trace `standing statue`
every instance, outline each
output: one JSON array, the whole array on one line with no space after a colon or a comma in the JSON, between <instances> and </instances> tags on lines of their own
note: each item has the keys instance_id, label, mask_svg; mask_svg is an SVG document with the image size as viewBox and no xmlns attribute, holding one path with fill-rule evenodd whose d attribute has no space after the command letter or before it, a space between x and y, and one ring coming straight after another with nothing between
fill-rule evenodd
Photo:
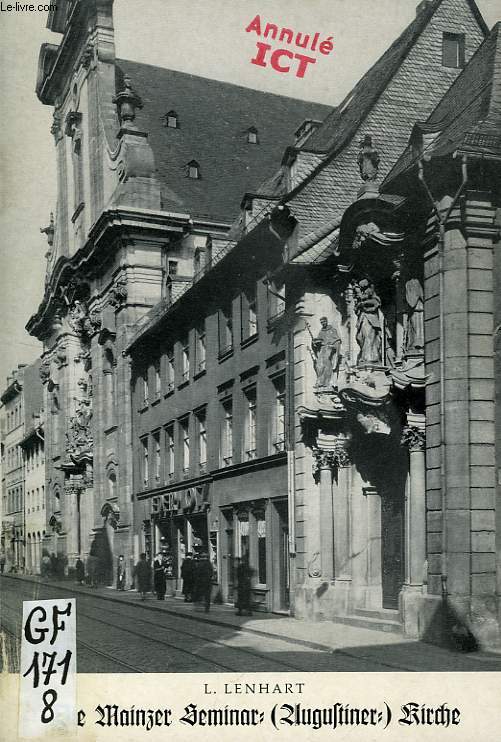
<instances>
[{"instance_id":1,"label":"standing statue","mask_svg":"<svg viewBox=\"0 0 501 742\"><path fill-rule=\"evenodd\" d=\"M359 363L373 363L380 364L382 360L382 328L379 313L381 302L375 291L374 286L368 279L361 279L354 288L355 306L355 311L357 315L357 322L356 339L360 349L357 361Z\"/></svg>"},{"instance_id":2,"label":"standing statue","mask_svg":"<svg viewBox=\"0 0 501 742\"><path fill-rule=\"evenodd\" d=\"M339 351L341 339L338 333L334 327L328 323L328 320L325 316L320 318L320 322L321 328L316 337L312 338L312 346L314 361L314 366L317 377L315 388L324 388L331 387L332 375L338 364Z\"/></svg>"},{"instance_id":3,"label":"standing statue","mask_svg":"<svg viewBox=\"0 0 501 742\"><path fill-rule=\"evenodd\" d=\"M375 181L377 177L380 160L379 152L373 147L371 135L365 135L363 139L360 142L360 147L357 160L362 180L367 181Z\"/></svg>"},{"instance_id":4,"label":"standing statue","mask_svg":"<svg viewBox=\"0 0 501 742\"><path fill-rule=\"evenodd\" d=\"M406 283L405 289L408 308L408 313L405 342L405 352L422 351L424 347L424 302L423 289L420 281L416 278L411 278Z\"/></svg>"}]
</instances>

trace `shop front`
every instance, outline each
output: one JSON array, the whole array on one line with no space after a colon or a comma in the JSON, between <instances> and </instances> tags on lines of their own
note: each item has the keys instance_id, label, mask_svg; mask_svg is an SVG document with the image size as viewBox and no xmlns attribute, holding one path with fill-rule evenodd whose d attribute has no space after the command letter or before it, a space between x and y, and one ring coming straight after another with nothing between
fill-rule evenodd
<instances>
[{"instance_id":1,"label":"shop front","mask_svg":"<svg viewBox=\"0 0 501 742\"><path fill-rule=\"evenodd\" d=\"M287 491L287 471L284 465L277 466L274 460L274 467L257 468L214 480L214 500L219 506L219 539L221 543L220 575L222 598L226 603L234 603L236 598L236 568L239 559L246 560L252 571L252 604L254 610L288 612L290 608L290 568Z\"/></svg>"},{"instance_id":2,"label":"shop front","mask_svg":"<svg viewBox=\"0 0 501 742\"><path fill-rule=\"evenodd\" d=\"M210 483L206 482L202 485L175 490L152 498L151 513L150 540L151 559L160 552L167 558L170 573L166 576L174 581L173 588L179 594L182 588L181 567L187 553L191 552L195 556L207 553L214 568L214 579L217 574L217 540L211 532L209 513L210 509L209 499Z\"/></svg>"}]
</instances>

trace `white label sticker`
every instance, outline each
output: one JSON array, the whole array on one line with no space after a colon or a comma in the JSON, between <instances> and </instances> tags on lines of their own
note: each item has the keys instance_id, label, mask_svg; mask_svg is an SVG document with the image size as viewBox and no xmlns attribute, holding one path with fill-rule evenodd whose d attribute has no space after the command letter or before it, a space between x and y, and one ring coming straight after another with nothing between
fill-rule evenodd
<instances>
[{"instance_id":1,"label":"white label sticker","mask_svg":"<svg viewBox=\"0 0 501 742\"><path fill-rule=\"evenodd\" d=\"M53 600L25 601L23 605L23 622L21 652L19 733L21 737L40 739L76 729L76 599Z\"/></svg>"}]
</instances>

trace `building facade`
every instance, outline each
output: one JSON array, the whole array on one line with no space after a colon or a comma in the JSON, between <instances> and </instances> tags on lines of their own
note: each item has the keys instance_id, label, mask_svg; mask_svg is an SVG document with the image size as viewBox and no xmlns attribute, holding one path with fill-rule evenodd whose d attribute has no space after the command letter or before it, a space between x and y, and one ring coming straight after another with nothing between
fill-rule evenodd
<instances>
[{"instance_id":1,"label":"building facade","mask_svg":"<svg viewBox=\"0 0 501 742\"><path fill-rule=\"evenodd\" d=\"M40 360L25 368L23 392L24 404L24 436L20 444L23 452L24 470L24 486L25 496L24 500L25 556L25 573L39 575L42 555L42 547L48 527L47 520L45 490L44 412L43 407L43 389L40 377Z\"/></svg>"},{"instance_id":2,"label":"building facade","mask_svg":"<svg viewBox=\"0 0 501 742\"><path fill-rule=\"evenodd\" d=\"M253 598L255 607L286 612L290 606L288 459L286 407L287 334L284 330L285 303L278 288L266 279L282 258L275 238L264 221L260 227L260 241L251 248L243 240L237 245L230 243L225 253L204 255L204 265L183 295L143 325L128 349L132 359L135 527L136 549L151 555L163 550L173 556L173 576L180 589L180 567L186 551L209 553L215 575L214 595L226 602L234 601L236 557L247 559L254 569Z\"/></svg>"},{"instance_id":3,"label":"building facade","mask_svg":"<svg viewBox=\"0 0 501 742\"><path fill-rule=\"evenodd\" d=\"M5 556L5 571L24 571L25 559L24 541L25 537L24 508L24 464L21 443L23 439L25 425L23 391L25 365L19 365L7 380L7 386L1 397L2 405L1 410L3 425L2 508L2 551Z\"/></svg>"}]
</instances>

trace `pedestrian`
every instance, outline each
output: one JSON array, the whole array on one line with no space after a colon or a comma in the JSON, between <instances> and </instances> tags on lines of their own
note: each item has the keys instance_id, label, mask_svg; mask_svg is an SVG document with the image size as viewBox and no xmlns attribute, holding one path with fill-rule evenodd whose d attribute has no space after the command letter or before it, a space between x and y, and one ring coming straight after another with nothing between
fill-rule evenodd
<instances>
[{"instance_id":1,"label":"pedestrian","mask_svg":"<svg viewBox=\"0 0 501 742\"><path fill-rule=\"evenodd\" d=\"M117 566L117 580L116 589L121 591L125 591L126 581L126 567L123 555L119 555Z\"/></svg>"},{"instance_id":2,"label":"pedestrian","mask_svg":"<svg viewBox=\"0 0 501 742\"><path fill-rule=\"evenodd\" d=\"M146 598L146 593L151 589L151 570L149 565L146 560L146 554L141 552L139 559L134 569L134 575L137 581L137 588L143 602Z\"/></svg>"},{"instance_id":3,"label":"pedestrian","mask_svg":"<svg viewBox=\"0 0 501 742\"><path fill-rule=\"evenodd\" d=\"M237 609L236 615L242 615L242 611L246 611L248 615L252 615L251 602L251 590L252 570L249 565L247 559L237 558L237 567L236 571L237 587L237 601L235 605Z\"/></svg>"},{"instance_id":4,"label":"pedestrian","mask_svg":"<svg viewBox=\"0 0 501 742\"><path fill-rule=\"evenodd\" d=\"M46 578L49 576L50 572L50 567L51 561L49 556L47 552L45 551L44 550L41 562L41 576Z\"/></svg>"},{"instance_id":5,"label":"pedestrian","mask_svg":"<svg viewBox=\"0 0 501 742\"><path fill-rule=\"evenodd\" d=\"M185 602L193 602L194 573L195 565L192 552L188 552L181 566L181 576L183 581L182 594L183 592Z\"/></svg>"},{"instance_id":6,"label":"pedestrian","mask_svg":"<svg viewBox=\"0 0 501 742\"><path fill-rule=\"evenodd\" d=\"M85 576L85 571L84 564L80 557L78 557L75 563L75 572L76 582L79 584L84 584Z\"/></svg>"},{"instance_id":7,"label":"pedestrian","mask_svg":"<svg viewBox=\"0 0 501 742\"><path fill-rule=\"evenodd\" d=\"M57 556L52 552L50 556L50 576L54 578L56 578L58 574L58 569L59 569Z\"/></svg>"},{"instance_id":8,"label":"pedestrian","mask_svg":"<svg viewBox=\"0 0 501 742\"><path fill-rule=\"evenodd\" d=\"M87 572L89 584L91 588L97 588L97 558L94 553L91 552L87 559Z\"/></svg>"},{"instance_id":9,"label":"pedestrian","mask_svg":"<svg viewBox=\"0 0 501 742\"><path fill-rule=\"evenodd\" d=\"M166 561L164 557L161 553L158 553L155 558L153 564L154 588L158 600L164 600L166 591Z\"/></svg>"},{"instance_id":10,"label":"pedestrian","mask_svg":"<svg viewBox=\"0 0 501 742\"><path fill-rule=\"evenodd\" d=\"M4 572L5 565L6 559L5 554L6 553L2 552L0 554L0 573L3 574Z\"/></svg>"},{"instance_id":11,"label":"pedestrian","mask_svg":"<svg viewBox=\"0 0 501 742\"><path fill-rule=\"evenodd\" d=\"M202 553L199 559L196 563L195 572L195 578L194 601L197 602L204 603L206 612L210 611L211 594L212 586L213 568L209 561L207 553Z\"/></svg>"}]
</instances>

